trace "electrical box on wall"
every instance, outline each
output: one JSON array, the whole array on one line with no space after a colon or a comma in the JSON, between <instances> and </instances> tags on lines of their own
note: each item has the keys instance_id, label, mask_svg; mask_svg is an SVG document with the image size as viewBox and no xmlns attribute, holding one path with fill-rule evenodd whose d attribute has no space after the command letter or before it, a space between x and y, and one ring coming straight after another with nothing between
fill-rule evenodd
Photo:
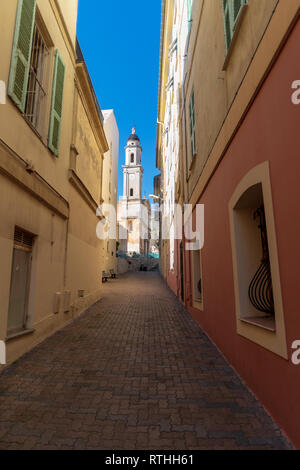
<instances>
[{"instance_id":1,"label":"electrical box on wall","mask_svg":"<svg viewBox=\"0 0 300 470\"><path fill-rule=\"evenodd\" d=\"M66 313L70 311L71 295L71 291L65 291L64 294L64 312Z\"/></svg>"},{"instance_id":2,"label":"electrical box on wall","mask_svg":"<svg viewBox=\"0 0 300 470\"><path fill-rule=\"evenodd\" d=\"M53 312L54 314L58 314L60 310L61 301L61 297L63 295L59 292L56 292L54 295Z\"/></svg>"}]
</instances>

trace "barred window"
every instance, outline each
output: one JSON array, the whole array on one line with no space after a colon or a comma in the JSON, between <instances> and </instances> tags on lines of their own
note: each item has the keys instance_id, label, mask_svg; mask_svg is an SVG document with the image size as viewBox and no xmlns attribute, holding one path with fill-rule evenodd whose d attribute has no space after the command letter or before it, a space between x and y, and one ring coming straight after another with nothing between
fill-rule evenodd
<instances>
[{"instance_id":1,"label":"barred window","mask_svg":"<svg viewBox=\"0 0 300 470\"><path fill-rule=\"evenodd\" d=\"M42 135L42 110L46 97L46 93L44 85L45 75L46 61L49 54L48 50L42 35L37 25L35 23L34 29L32 49L28 84L26 101L25 114L27 119L40 135Z\"/></svg>"}]
</instances>

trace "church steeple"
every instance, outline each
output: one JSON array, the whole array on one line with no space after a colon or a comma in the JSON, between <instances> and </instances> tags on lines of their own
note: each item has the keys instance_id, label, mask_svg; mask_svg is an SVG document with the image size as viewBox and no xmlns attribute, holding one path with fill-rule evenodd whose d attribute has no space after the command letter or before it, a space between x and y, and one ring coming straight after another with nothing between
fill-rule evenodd
<instances>
[{"instance_id":1,"label":"church steeple","mask_svg":"<svg viewBox=\"0 0 300 470\"><path fill-rule=\"evenodd\" d=\"M129 137L125 149L125 164L123 167L123 177L124 181L123 192L123 198L128 200L133 199L138 200L136 199L142 200L142 180L143 170L141 165L142 149L140 140L136 133L136 129L132 128L132 133Z\"/></svg>"}]
</instances>

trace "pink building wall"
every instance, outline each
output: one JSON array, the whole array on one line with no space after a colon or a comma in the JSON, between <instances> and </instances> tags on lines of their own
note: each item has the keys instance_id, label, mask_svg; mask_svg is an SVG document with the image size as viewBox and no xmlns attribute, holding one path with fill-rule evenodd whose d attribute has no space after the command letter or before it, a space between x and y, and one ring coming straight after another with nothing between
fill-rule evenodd
<instances>
[{"instance_id":1,"label":"pink building wall","mask_svg":"<svg viewBox=\"0 0 300 470\"><path fill-rule=\"evenodd\" d=\"M298 21L275 64L270 72L243 123L198 203L205 203L205 245L202 253L204 312L191 308L191 285L189 280L190 266L190 253L185 252L187 306L190 312L220 349L241 376L292 441L296 447L300 449L300 366L293 365L291 361L292 347L293 340L300 340L300 138L300 106L292 104L291 97L292 93L291 84L296 80L300 80L299 46L300 42L300 22ZM289 360L286 360L237 334L236 325L232 256L228 208L228 204L236 187L242 179L252 168L265 161L269 161L282 292Z\"/></svg>"}]
</instances>

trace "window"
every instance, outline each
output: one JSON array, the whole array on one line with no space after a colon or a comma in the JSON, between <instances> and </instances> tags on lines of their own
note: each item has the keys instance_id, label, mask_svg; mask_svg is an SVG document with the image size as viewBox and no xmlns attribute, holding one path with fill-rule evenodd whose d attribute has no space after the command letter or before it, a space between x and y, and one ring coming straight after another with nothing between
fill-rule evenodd
<instances>
[{"instance_id":1,"label":"window","mask_svg":"<svg viewBox=\"0 0 300 470\"><path fill-rule=\"evenodd\" d=\"M191 159L193 159L196 154L196 138L195 119L195 115L194 96L194 92L193 90L190 100L189 108L190 122L190 130L191 150Z\"/></svg>"},{"instance_id":2,"label":"window","mask_svg":"<svg viewBox=\"0 0 300 470\"><path fill-rule=\"evenodd\" d=\"M130 197L133 197L134 193L134 190L132 189L130 189Z\"/></svg>"},{"instance_id":3,"label":"window","mask_svg":"<svg viewBox=\"0 0 300 470\"><path fill-rule=\"evenodd\" d=\"M234 208L234 216L237 246L238 268L241 274L240 278L241 286L240 298L242 303L241 315L241 319L263 326L267 326L271 329L275 329L275 315L273 295L273 289L270 265L268 242L268 237L265 213L265 207L263 197L262 186L259 182L245 191L241 196Z\"/></svg>"},{"instance_id":4,"label":"window","mask_svg":"<svg viewBox=\"0 0 300 470\"><path fill-rule=\"evenodd\" d=\"M131 156L131 163L134 163L134 153L132 153Z\"/></svg>"},{"instance_id":5,"label":"window","mask_svg":"<svg viewBox=\"0 0 300 470\"><path fill-rule=\"evenodd\" d=\"M45 40L37 23L36 12L37 0L18 0L18 4L15 29L8 89L8 94L30 124L34 127L42 138L42 119L44 115L44 107L47 95L45 80L47 78L46 67L47 57L50 56ZM50 121L48 140L48 146L53 153L58 155L59 149L62 115L62 108L65 73L65 67L58 51L56 51L54 68L52 98Z\"/></svg>"},{"instance_id":6,"label":"window","mask_svg":"<svg viewBox=\"0 0 300 470\"><path fill-rule=\"evenodd\" d=\"M129 222L128 229L129 232L132 232L133 230L133 222Z\"/></svg>"},{"instance_id":7,"label":"window","mask_svg":"<svg viewBox=\"0 0 300 470\"><path fill-rule=\"evenodd\" d=\"M237 333L283 357L287 357L285 329L276 241L276 234L273 211L271 186L268 161L252 169L238 185L229 203L230 225L233 260L233 271L235 295L237 329Z\"/></svg>"},{"instance_id":8,"label":"window","mask_svg":"<svg viewBox=\"0 0 300 470\"><path fill-rule=\"evenodd\" d=\"M228 52L231 43L236 30L237 30L237 26L240 19L240 15L242 11L243 6L247 4L247 0L223 0L224 27L225 31L225 35L226 51Z\"/></svg>"},{"instance_id":9,"label":"window","mask_svg":"<svg viewBox=\"0 0 300 470\"><path fill-rule=\"evenodd\" d=\"M28 318L28 307L30 283L30 277L32 253L34 239L34 235L15 227L14 238L14 242L12 266L11 276L10 297L9 301L8 318L7 330L8 337L12 336L26 330Z\"/></svg>"},{"instance_id":10,"label":"window","mask_svg":"<svg viewBox=\"0 0 300 470\"><path fill-rule=\"evenodd\" d=\"M201 250L195 250L190 253L192 253L193 275L193 296L194 306L200 308L203 301L203 293L202 278L201 255Z\"/></svg>"},{"instance_id":11,"label":"window","mask_svg":"<svg viewBox=\"0 0 300 470\"><path fill-rule=\"evenodd\" d=\"M35 25L34 30L32 50L31 58L26 102L25 109L25 115L28 120L38 132L41 136L42 133L41 122L41 117L45 100L46 94L44 82L45 68L46 60L49 54L44 40L39 30L37 25Z\"/></svg>"}]
</instances>

